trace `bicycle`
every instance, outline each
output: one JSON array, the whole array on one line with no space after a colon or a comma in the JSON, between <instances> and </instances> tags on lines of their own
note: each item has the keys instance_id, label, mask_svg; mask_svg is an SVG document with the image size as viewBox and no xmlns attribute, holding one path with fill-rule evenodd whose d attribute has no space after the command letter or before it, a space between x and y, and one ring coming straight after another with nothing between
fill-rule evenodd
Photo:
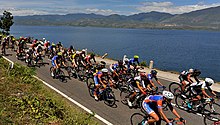
<instances>
[{"instance_id":1,"label":"bicycle","mask_svg":"<svg viewBox=\"0 0 220 125\"><path fill-rule=\"evenodd\" d=\"M182 94L183 95L179 95L175 97L175 102L177 106L177 107L181 109L189 112L200 113L204 115L209 115L207 114L215 112L216 109L220 107L220 105L216 103L214 99L204 98L200 100L194 101L193 102L189 99L193 96L186 96ZM191 108L188 107L188 103L192 103L192 104Z\"/></svg>"},{"instance_id":2,"label":"bicycle","mask_svg":"<svg viewBox=\"0 0 220 125\"><path fill-rule=\"evenodd\" d=\"M109 85L106 85L108 86L104 89L105 90L101 89L102 87L100 88L98 92L97 93L99 100L104 100L104 103L109 106L112 107L114 105L115 105L116 100L115 97L114 93ZM88 88L90 96L94 98L95 84L96 83L90 83L88 86Z\"/></svg>"},{"instance_id":3,"label":"bicycle","mask_svg":"<svg viewBox=\"0 0 220 125\"><path fill-rule=\"evenodd\" d=\"M148 90L146 91L146 95L144 95L140 92L137 93L134 100L132 104L132 107L137 108L141 108L142 111L142 103L145 98L146 97L150 95L161 95L163 90L166 88L162 87L158 87L155 90L151 89L153 90ZM127 99L128 100L129 99L133 92L134 91L132 85L129 83L127 83L127 85L122 87L121 90L120 95L121 101L124 105L128 105ZM167 106L167 105L164 101L163 108L164 110Z\"/></svg>"},{"instance_id":4,"label":"bicycle","mask_svg":"<svg viewBox=\"0 0 220 125\"><path fill-rule=\"evenodd\" d=\"M220 114L215 112L207 114L204 118L204 124L207 125L220 125Z\"/></svg>"},{"instance_id":5,"label":"bicycle","mask_svg":"<svg viewBox=\"0 0 220 125\"><path fill-rule=\"evenodd\" d=\"M62 71L60 67L56 70L58 71L53 71L53 68L55 67L51 66L50 69L50 74L52 78L53 76L54 80L55 78L60 80L58 81L64 82L65 80L65 75L63 71Z\"/></svg>"},{"instance_id":6,"label":"bicycle","mask_svg":"<svg viewBox=\"0 0 220 125\"><path fill-rule=\"evenodd\" d=\"M142 125L143 123L143 122L147 121L151 118L148 114L144 113L145 114L139 113L134 113L130 118L131 125ZM172 120L172 124L175 125L185 125L185 123L180 121L177 119L168 118L171 122ZM164 121L163 118L162 121Z\"/></svg>"},{"instance_id":7,"label":"bicycle","mask_svg":"<svg viewBox=\"0 0 220 125\"><path fill-rule=\"evenodd\" d=\"M180 94L181 94L190 87L190 84L188 84L185 86L185 90L182 90L182 83L173 82L169 84L169 91L171 92L176 96Z\"/></svg>"}]
</instances>

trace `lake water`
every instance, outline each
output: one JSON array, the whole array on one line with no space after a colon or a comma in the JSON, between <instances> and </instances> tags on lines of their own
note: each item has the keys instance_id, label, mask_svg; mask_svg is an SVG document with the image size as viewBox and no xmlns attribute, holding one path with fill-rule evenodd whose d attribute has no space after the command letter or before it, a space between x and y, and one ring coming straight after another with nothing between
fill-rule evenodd
<instances>
[{"instance_id":1,"label":"lake water","mask_svg":"<svg viewBox=\"0 0 220 125\"><path fill-rule=\"evenodd\" d=\"M220 32L206 31L177 30L136 29L122 29L104 28L82 27L58 26L13 26L10 33L17 37L24 36L32 36L35 38L41 39L44 37L50 41L56 43L60 41L67 47L73 45L77 49L88 48L89 51L92 51L100 55L101 55L107 52L109 54L107 58L121 59L125 53L129 58L136 54L140 57L141 61L146 61L148 65L150 60L154 60L154 67L164 70L171 70L180 72L187 69L192 68L196 68L202 71L201 77L210 77L215 80L220 81Z\"/></svg>"}]
</instances>

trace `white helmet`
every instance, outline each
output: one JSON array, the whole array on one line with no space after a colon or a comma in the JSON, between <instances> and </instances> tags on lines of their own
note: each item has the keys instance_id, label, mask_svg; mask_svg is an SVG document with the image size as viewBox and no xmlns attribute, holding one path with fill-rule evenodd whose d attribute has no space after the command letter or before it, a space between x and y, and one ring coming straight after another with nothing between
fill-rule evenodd
<instances>
[{"instance_id":1,"label":"white helmet","mask_svg":"<svg viewBox=\"0 0 220 125\"><path fill-rule=\"evenodd\" d=\"M188 70L189 73L193 73L194 72L194 68L193 70L192 68Z\"/></svg>"},{"instance_id":2,"label":"white helmet","mask_svg":"<svg viewBox=\"0 0 220 125\"><path fill-rule=\"evenodd\" d=\"M76 51L76 54L80 54L80 52L78 51Z\"/></svg>"},{"instance_id":3,"label":"white helmet","mask_svg":"<svg viewBox=\"0 0 220 125\"><path fill-rule=\"evenodd\" d=\"M87 49L82 49L82 52L86 52Z\"/></svg>"},{"instance_id":4,"label":"white helmet","mask_svg":"<svg viewBox=\"0 0 220 125\"><path fill-rule=\"evenodd\" d=\"M107 68L103 68L101 71L104 73L108 73L108 69Z\"/></svg>"},{"instance_id":5,"label":"white helmet","mask_svg":"<svg viewBox=\"0 0 220 125\"><path fill-rule=\"evenodd\" d=\"M174 97L173 93L172 93L168 91L163 91L162 93L165 98L173 100L171 99L174 99Z\"/></svg>"},{"instance_id":6,"label":"white helmet","mask_svg":"<svg viewBox=\"0 0 220 125\"><path fill-rule=\"evenodd\" d=\"M205 82L209 84L210 85L214 84L214 80L210 78L205 78Z\"/></svg>"}]
</instances>

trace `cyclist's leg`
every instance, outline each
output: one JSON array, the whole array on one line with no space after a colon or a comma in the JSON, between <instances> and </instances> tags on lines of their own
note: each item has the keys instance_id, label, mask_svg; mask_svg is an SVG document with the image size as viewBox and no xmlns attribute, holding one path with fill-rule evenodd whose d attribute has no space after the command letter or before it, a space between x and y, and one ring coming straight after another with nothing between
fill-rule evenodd
<instances>
[{"instance_id":1,"label":"cyclist's leg","mask_svg":"<svg viewBox=\"0 0 220 125\"><path fill-rule=\"evenodd\" d=\"M150 106L148 103L144 102L142 104L143 108L146 112L146 113L153 118L149 119L147 119L149 120L144 123L146 124L152 124L159 121L160 119L158 116Z\"/></svg>"},{"instance_id":2,"label":"cyclist's leg","mask_svg":"<svg viewBox=\"0 0 220 125\"><path fill-rule=\"evenodd\" d=\"M94 81L95 85L94 94L95 99L97 99L97 92L99 89L99 85L100 87L99 82L99 81L97 77L95 75L94 77Z\"/></svg>"}]
</instances>

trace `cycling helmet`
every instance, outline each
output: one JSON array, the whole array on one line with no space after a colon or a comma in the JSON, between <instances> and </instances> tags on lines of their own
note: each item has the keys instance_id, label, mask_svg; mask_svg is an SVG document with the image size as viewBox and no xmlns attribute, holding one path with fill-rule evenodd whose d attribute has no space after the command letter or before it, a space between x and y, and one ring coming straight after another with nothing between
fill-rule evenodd
<instances>
[{"instance_id":1,"label":"cycling helmet","mask_svg":"<svg viewBox=\"0 0 220 125\"><path fill-rule=\"evenodd\" d=\"M195 76L199 76L201 73L201 71L197 69L194 69L193 75Z\"/></svg>"},{"instance_id":2,"label":"cycling helmet","mask_svg":"<svg viewBox=\"0 0 220 125\"><path fill-rule=\"evenodd\" d=\"M82 52L86 52L86 49L82 49Z\"/></svg>"},{"instance_id":3,"label":"cycling helmet","mask_svg":"<svg viewBox=\"0 0 220 125\"><path fill-rule=\"evenodd\" d=\"M164 97L171 100L175 98L174 97L173 93L172 93L169 91L163 91L162 93Z\"/></svg>"},{"instance_id":4,"label":"cycling helmet","mask_svg":"<svg viewBox=\"0 0 220 125\"><path fill-rule=\"evenodd\" d=\"M106 62L102 61L101 60L100 65L101 65L105 66L106 64Z\"/></svg>"},{"instance_id":5,"label":"cycling helmet","mask_svg":"<svg viewBox=\"0 0 220 125\"><path fill-rule=\"evenodd\" d=\"M138 55L134 55L134 59L138 59L140 57Z\"/></svg>"},{"instance_id":6,"label":"cycling helmet","mask_svg":"<svg viewBox=\"0 0 220 125\"><path fill-rule=\"evenodd\" d=\"M73 46L71 44L70 49L73 49Z\"/></svg>"},{"instance_id":7,"label":"cycling helmet","mask_svg":"<svg viewBox=\"0 0 220 125\"><path fill-rule=\"evenodd\" d=\"M153 75L157 75L157 71L155 70L151 70L151 74Z\"/></svg>"},{"instance_id":8,"label":"cycling helmet","mask_svg":"<svg viewBox=\"0 0 220 125\"><path fill-rule=\"evenodd\" d=\"M80 52L78 51L76 51L76 54L80 54Z\"/></svg>"},{"instance_id":9,"label":"cycling helmet","mask_svg":"<svg viewBox=\"0 0 220 125\"><path fill-rule=\"evenodd\" d=\"M90 55L92 58L96 56L95 55L94 53L90 53L92 54Z\"/></svg>"},{"instance_id":10,"label":"cycling helmet","mask_svg":"<svg viewBox=\"0 0 220 125\"><path fill-rule=\"evenodd\" d=\"M210 87L213 83L214 85L214 80L210 78L205 78L205 82L208 83L208 84Z\"/></svg>"},{"instance_id":11,"label":"cycling helmet","mask_svg":"<svg viewBox=\"0 0 220 125\"><path fill-rule=\"evenodd\" d=\"M107 68L103 68L101 71L104 73L108 73L108 69Z\"/></svg>"},{"instance_id":12,"label":"cycling helmet","mask_svg":"<svg viewBox=\"0 0 220 125\"><path fill-rule=\"evenodd\" d=\"M188 69L190 70L187 72L192 73L194 72L194 69L190 68L192 69Z\"/></svg>"},{"instance_id":13,"label":"cycling helmet","mask_svg":"<svg viewBox=\"0 0 220 125\"><path fill-rule=\"evenodd\" d=\"M122 60L118 60L118 64L121 65L123 65L123 61Z\"/></svg>"},{"instance_id":14,"label":"cycling helmet","mask_svg":"<svg viewBox=\"0 0 220 125\"><path fill-rule=\"evenodd\" d=\"M62 56L62 52L58 52L57 54L58 56Z\"/></svg>"},{"instance_id":15,"label":"cycling helmet","mask_svg":"<svg viewBox=\"0 0 220 125\"><path fill-rule=\"evenodd\" d=\"M140 75L142 77L146 77L146 73L145 72L141 72Z\"/></svg>"}]
</instances>

